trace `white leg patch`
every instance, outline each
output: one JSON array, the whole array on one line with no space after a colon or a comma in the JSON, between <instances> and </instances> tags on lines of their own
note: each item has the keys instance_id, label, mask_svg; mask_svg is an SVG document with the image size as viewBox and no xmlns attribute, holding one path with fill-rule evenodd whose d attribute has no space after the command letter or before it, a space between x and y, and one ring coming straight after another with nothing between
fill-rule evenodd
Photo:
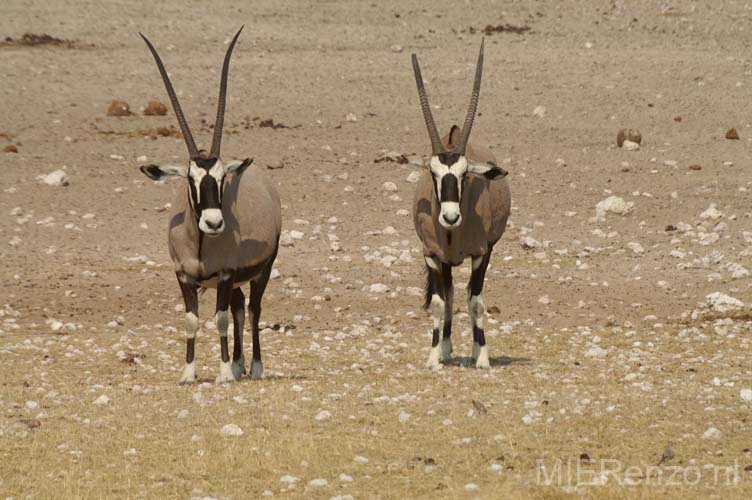
<instances>
[{"instance_id":1,"label":"white leg patch","mask_svg":"<svg viewBox=\"0 0 752 500\"><path fill-rule=\"evenodd\" d=\"M477 361L478 358L480 353L480 346L478 342L474 342L473 344L472 353L472 359Z\"/></svg>"},{"instance_id":2,"label":"white leg patch","mask_svg":"<svg viewBox=\"0 0 752 500\"><path fill-rule=\"evenodd\" d=\"M472 296L469 298L468 307L472 322L472 324L479 328L484 329L485 319L485 315L486 309L481 295L476 296Z\"/></svg>"},{"instance_id":3,"label":"white leg patch","mask_svg":"<svg viewBox=\"0 0 752 500\"><path fill-rule=\"evenodd\" d=\"M257 360L253 359L251 365L251 380L258 380L262 378L263 372L263 363L261 360Z\"/></svg>"},{"instance_id":4,"label":"white leg patch","mask_svg":"<svg viewBox=\"0 0 752 500\"><path fill-rule=\"evenodd\" d=\"M487 345L483 345L485 346L480 347L479 352L476 363L476 368L481 369L490 369L490 363L488 353Z\"/></svg>"},{"instance_id":5,"label":"white leg patch","mask_svg":"<svg viewBox=\"0 0 752 500\"><path fill-rule=\"evenodd\" d=\"M431 347L428 358L426 362L425 367L429 369L436 370L440 368L441 345L437 345L436 347Z\"/></svg>"},{"instance_id":6,"label":"white leg patch","mask_svg":"<svg viewBox=\"0 0 752 500\"><path fill-rule=\"evenodd\" d=\"M434 329L440 329L442 326L442 322L444 313L445 303L443 299L437 294L433 294L431 300L431 304L430 304L434 322Z\"/></svg>"},{"instance_id":7,"label":"white leg patch","mask_svg":"<svg viewBox=\"0 0 752 500\"><path fill-rule=\"evenodd\" d=\"M216 383L231 382L236 380L233 374L230 362L220 362L220 374L216 379Z\"/></svg>"},{"instance_id":8,"label":"white leg patch","mask_svg":"<svg viewBox=\"0 0 752 500\"><path fill-rule=\"evenodd\" d=\"M188 363L185 366L179 381L180 385L187 384L191 384L197 381L195 360L194 362Z\"/></svg>"},{"instance_id":9,"label":"white leg patch","mask_svg":"<svg viewBox=\"0 0 752 500\"><path fill-rule=\"evenodd\" d=\"M191 312L186 313L186 337L190 339L192 338L196 338L196 335L199 329L199 321L197 316Z\"/></svg>"},{"instance_id":10,"label":"white leg patch","mask_svg":"<svg viewBox=\"0 0 752 500\"><path fill-rule=\"evenodd\" d=\"M443 338L441 344L442 351L441 358L441 362L450 362L452 358L453 347L452 344L451 337Z\"/></svg>"},{"instance_id":11,"label":"white leg patch","mask_svg":"<svg viewBox=\"0 0 752 500\"><path fill-rule=\"evenodd\" d=\"M425 261L429 268L430 268L436 271L439 271L439 267L437 262L431 257L425 257Z\"/></svg>"},{"instance_id":12,"label":"white leg patch","mask_svg":"<svg viewBox=\"0 0 752 500\"><path fill-rule=\"evenodd\" d=\"M480 266L481 262L482 264L483 257L477 257L472 259L472 268L473 270L477 270Z\"/></svg>"}]
</instances>

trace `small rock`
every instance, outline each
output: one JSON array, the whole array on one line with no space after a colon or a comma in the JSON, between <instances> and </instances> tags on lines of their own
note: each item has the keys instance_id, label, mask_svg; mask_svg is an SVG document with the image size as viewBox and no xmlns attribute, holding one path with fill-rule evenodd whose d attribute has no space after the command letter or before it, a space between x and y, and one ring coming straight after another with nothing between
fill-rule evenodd
<instances>
[{"instance_id":1,"label":"small rock","mask_svg":"<svg viewBox=\"0 0 752 500\"><path fill-rule=\"evenodd\" d=\"M700 218L705 219L713 219L713 220L721 218L723 215L723 213L719 211L716 207L715 203L711 203L708 209L700 214Z\"/></svg>"},{"instance_id":2,"label":"small rock","mask_svg":"<svg viewBox=\"0 0 752 500\"><path fill-rule=\"evenodd\" d=\"M411 415L403 410L400 410L400 412L398 418L400 422L401 423L405 423L410 420L411 416Z\"/></svg>"},{"instance_id":3,"label":"small rock","mask_svg":"<svg viewBox=\"0 0 752 500\"><path fill-rule=\"evenodd\" d=\"M323 410L322 409L315 417L316 421L321 421L329 419L331 417L331 413L329 411Z\"/></svg>"},{"instance_id":4,"label":"small rock","mask_svg":"<svg viewBox=\"0 0 752 500\"><path fill-rule=\"evenodd\" d=\"M605 214L609 212L621 215L626 215L634 208L634 202L626 202L623 198L613 195L596 204L596 220L605 220Z\"/></svg>"},{"instance_id":5,"label":"small rock","mask_svg":"<svg viewBox=\"0 0 752 500\"><path fill-rule=\"evenodd\" d=\"M285 475L280 478L280 482L284 483L288 485L291 485L295 483L300 481L300 479L294 476L289 475Z\"/></svg>"},{"instance_id":6,"label":"small rock","mask_svg":"<svg viewBox=\"0 0 752 500\"><path fill-rule=\"evenodd\" d=\"M144 109L144 115L151 116L162 116L166 115L167 111L167 107L159 101L155 100L150 100L147 105Z\"/></svg>"},{"instance_id":7,"label":"small rock","mask_svg":"<svg viewBox=\"0 0 752 500\"><path fill-rule=\"evenodd\" d=\"M710 427L704 432L703 437L705 439L717 439L721 437L721 431L714 427Z\"/></svg>"},{"instance_id":8,"label":"small rock","mask_svg":"<svg viewBox=\"0 0 752 500\"><path fill-rule=\"evenodd\" d=\"M62 170L57 170L50 173L51 174L37 176L36 179L47 185L54 186L69 186L69 180L67 174Z\"/></svg>"},{"instance_id":9,"label":"small rock","mask_svg":"<svg viewBox=\"0 0 752 500\"><path fill-rule=\"evenodd\" d=\"M740 396L743 401L748 402L752 402L752 389L746 388L740 390Z\"/></svg>"},{"instance_id":10,"label":"small rock","mask_svg":"<svg viewBox=\"0 0 752 500\"><path fill-rule=\"evenodd\" d=\"M739 140L740 138L736 129L735 128L731 128L726 131L725 138L731 140Z\"/></svg>"},{"instance_id":11,"label":"small rock","mask_svg":"<svg viewBox=\"0 0 752 500\"><path fill-rule=\"evenodd\" d=\"M370 293L384 293L386 292L390 289L387 285L379 283L375 283L375 284L370 285L369 289L368 289Z\"/></svg>"},{"instance_id":12,"label":"small rock","mask_svg":"<svg viewBox=\"0 0 752 500\"><path fill-rule=\"evenodd\" d=\"M354 461L359 464L364 465L369 463L369 459L367 457L359 455L357 455L354 457Z\"/></svg>"},{"instance_id":13,"label":"small rock","mask_svg":"<svg viewBox=\"0 0 752 500\"><path fill-rule=\"evenodd\" d=\"M629 141L638 145L638 148L641 143L642 136L638 129L626 129L622 128L617 133L617 145L620 147L624 147L625 141Z\"/></svg>"},{"instance_id":14,"label":"small rock","mask_svg":"<svg viewBox=\"0 0 752 500\"><path fill-rule=\"evenodd\" d=\"M108 108L107 113L108 116L128 116L132 114L128 103L124 101L118 100L112 100Z\"/></svg>"},{"instance_id":15,"label":"small rock","mask_svg":"<svg viewBox=\"0 0 752 500\"><path fill-rule=\"evenodd\" d=\"M404 48L400 45L396 44L390 47L391 51L395 53L402 53L403 49Z\"/></svg>"},{"instance_id":16,"label":"small rock","mask_svg":"<svg viewBox=\"0 0 752 500\"><path fill-rule=\"evenodd\" d=\"M417 183L421 176L422 175L420 171L416 170L413 170L408 176L406 180L410 183Z\"/></svg>"},{"instance_id":17,"label":"small rock","mask_svg":"<svg viewBox=\"0 0 752 500\"><path fill-rule=\"evenodd\" d=\"M713 311L721 313L743 308L744 307L744 303L735 298L720 292L715 292L706 296L706 303L708 308Z\"/></svg>"},{"instance_id":18,"label":"small rock","mask_svg":"<svg viewBox=\"0 0 752 500\"><path fill-rule=\"evenodd\" d=\"M347 122L357 122L357 118L355 114L351 113L348 113L345 118Z\"/></svg>"},{"instance_id":19,"label":"small rock","mask_svg":"<svg viewBox=\"0 0 752 500\"><path fill-rule=\"evenodd\" d=\"M520 239L520 243L523 249L527 250L541 248L542 244L537 240L529 236L525 236Z\"/></svg>"},{"instance_id":20,"label":"small rock","mask_svg":"<svg viewBox=\"0 0 752 500\"><path fill-rule=\"evenodd\" d=\"M540 105L536 107L535 107L532 114L537 117L541 118L545 116L546 112L546 108L544 106Z\"/></svg>"},{"instance_id":21,"label":"small rock","mask_svg":"<svg viewBox=\"0 0 752 500\"><path fill-rule=\"evenodd\" d=\"M314 487L323 487L328 485L328 481L325 479L321 478L317 478L310 481L309 481L308 485Z\"/></svg>"},{"instance_id":22,"label":"small rock","mask_svg":"<svg viewBox=\"0 0 752 500\"><path fill-rule=\"evenodd\" d=\"M382 188L384 191L391 192L396 192L398 189L397 185L393 182L389 181L383 183Z\"/></svg>"},{"instance_id":23,"label":"small rock","mask_svg":"<svg viewBox=\"0 0 752 500\"><path fill-rule=\"evenodd\" d=\"M109 404L111 400L110 399L107 395L100 395L94 402L95 405L101 406L105 406Z\"/></svg>"},{"instance_id":24,"label":"small rock","mask_svg":"<svg viewBox=\"0 0 752 500\"><path fill-rule=\"evenodd\" d=\"M598 346L594 346L587 350L584 355L587 357L603 357L607 355L608 354L608 350L600 347Z\"/></svg>"},{"instance_id":25,"label":"small rock","mask_svg":"<svg viewBox=\"0 0 752 500\"><path fill-rule=\"evenodd\" d=\"M234 437L241 436L245 433L240 427L235 424L225 424L220 431L221 435L226 436L230 436Z\"/></svg>"},{"instance_id":26,"label":"small rock","mask_svg":"<svg viewBox=\"0 0 752 500\"><path fill-rule=\"evenodd\" d=\"M635 142L627 140L625 140L622 145L623 150L631 151L638 150L639 148L639 144Z\"/></svg>"}]
</instances>

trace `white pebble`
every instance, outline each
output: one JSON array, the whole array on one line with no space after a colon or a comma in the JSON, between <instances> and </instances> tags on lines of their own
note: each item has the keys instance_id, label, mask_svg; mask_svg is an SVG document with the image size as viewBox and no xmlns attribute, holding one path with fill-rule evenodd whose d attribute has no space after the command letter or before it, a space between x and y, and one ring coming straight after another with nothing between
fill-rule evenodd
<instances>
[{"instance_id":1,"label":"white pebble","mask_svg":"<svg viewBox=\"0 0 752 500\"><path fill-rule=\"evenodd\" d=\"M704 432L703 437L703 438L708 439L717 439L721 437L721 431L714 427L710 427Z\"/></svg>"},{"instance_id":2,"label":"white pebble","mask_svg":"<svg viewBox=\"0 0 752 500\"><path fill-rule=\"evenodd\" d=\"M309 486L316 487L320 487L327 486L329 482L325 479L321 478L317 478L310 481L308 482Z\"/></svg>"},{"instance_id":3,"label":"white pebble","mask_svg":"<svg viewBox=\"0 0 752 500\"><path fill-rule=\"evenodd\" d=\"M245 433L240 427L235 424L225 424L219 432L224 436L241 436Z\"/></svg>"},{"instance_id":4,"label":"white pebble","mask_svg":"<svg viewBox=\"0 0 752 500\"><path fill-rule=\"evenodd\" d=\"M752 402L752 389L746 388L740 390L740 395L741 399L747 402Z\"/></svg>"},{"instance_id":5,"label":"white pebble","mask_svg":"<svg viewBox=\"0 0 752 500\"><path fill-rule=\"evenodd\" d=\"M106 395L100 395L94 402L95 405L102 406L108 405L110 402L110 398Z\"/></svg>"},{"instance_id":6,"label":"white pebble","mask_svg":"<svg viewBox=\"0 0 752 500\"><path fill-rule=\"evenodd\" d=\"M322 410L317 414L315 418L317 421L321 421L329 419L331 417L331 413L330 412L326 410Z\"/></svg>"}]
</instances>

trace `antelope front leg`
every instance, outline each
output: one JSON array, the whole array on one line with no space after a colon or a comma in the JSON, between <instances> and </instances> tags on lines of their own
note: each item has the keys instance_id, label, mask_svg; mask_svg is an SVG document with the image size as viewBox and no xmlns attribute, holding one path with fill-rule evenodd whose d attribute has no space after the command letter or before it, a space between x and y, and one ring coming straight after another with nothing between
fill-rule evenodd
<instances>
[{"instance_id":1,"label":"antelope front leg","mask_svg":"<svg viewBox=\"0 0 752 500\"><path fill-rule=\"evenodd\" d=\"M438 369L442 355L442 347L440 346L441 334L440 329L444 320L444 316L446 309L444 282L443 276L441 270L441 263L430 257L425 258L428 273L426 294L430 297L430 308L433 318L432 343L428 358L425 365L429 369Z\"/></svg>"},{"instance_id":2,"label":"antelope front leg","mask_svg":"<svg viewBox=\"0 0 752 500\"><path fill-rule=\"evenodd\" d=\"M231 310L233 318L234 336L232 371L235 379L239 380L242 375L246 373L243 346L243 334L245 315L245 297L240 287L232 290L231 306Z\"/></svg>"},{"instance_id":3,"label":"antelope front leg","mask_svg":"<svg viewBox=\"0 0 752 500\"><path fill-rule=\"evenodd\" d=\"M486 309L482 297L482 291L486 272L490 259L490 248L488 253L481 257L473 258L472 263L473 270L468 288L468 308L472 323L473 335L473 347L472 356L476 363L476 368L483 369L490 369L490 364L484 330Z\"/></svg>"},{"instance_id":4,"label":"antelope front leg","mask_svg":"<svg viewBox=\"0 0 752 500\"><path fill-rule=\"evenodd\" d=\"M185 304L186 318L186 364L179 380L180 385L195 383L197 379L195 361L195 342L196 336L199 330L198 309L198 298L197 293L198 287L191 282L186 276L179 274L177 276Z\"/></svg>"},{"instance_id":5,"label":"antelope front leg","mask_svg":"<svg viewBox=\"0 0 752 500\"><path fill-rule=\"evenodd\" d=\"M217 288L216 313L216 323L220 339L221 349L221 360L219 374L216 380L217 383L224 382L230 382L236 380L231 365L230 361L227 336L229 324L229 307L232 295L234 281L232 273L226 273L222 272L219 276Z\"/></svg>"}]
</instances>

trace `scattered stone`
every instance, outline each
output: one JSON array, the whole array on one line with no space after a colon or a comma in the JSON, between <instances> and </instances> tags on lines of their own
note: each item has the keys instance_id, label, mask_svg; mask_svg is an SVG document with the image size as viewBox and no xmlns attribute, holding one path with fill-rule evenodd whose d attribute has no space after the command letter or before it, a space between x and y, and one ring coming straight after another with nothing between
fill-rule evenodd
<instances>
[{"instance_id":1,"label":"scattered stone","mask_svg":"<svg viewBox=\"0 0 752 500\"><path fill-rule=\"evenodd\" d=\"M629 242L626 246L636 254L640 254L645 252L644 248L640 243L636 242Z\"/></svg>"},{"instance_id":2,"label":"scattered stone","mask_svg":"<svg viewBox=\"0 0 752 500\"><path fill-rule=\"evenodd\" d=\"M421 176L422 175L420 171L416 170L412 171L412 173L411 171L406 180L410 183L417 183Z\"/></svg>"},{"instance_id":3,"label":"scattered stone","mask_svg":"<svg viewBox=\"0 0 752 500\"><path fill-rule=\"evenodd\" d=\"M701 219L713 219L713 220L721 218L723 215L723 213L719 211L716 207L715 203L711 203L708 209L707 209L699 215Z\"/></svg>"},{"instance_id":4,"label":"scattered stone","mask_svg":"<svg viewBox=\"0 0 752 500\"><path fill-rule=\"evenodd\" d=\"M634 208L634 202L626 202L623 198L612 195L598 203L595 208L596 210L596 220L601 221L605 220L605 216L608 211L615 214L624 215L628 214Z\"/></svg>"},{"instance_id":5,"label":"scattered stone","mask_svg":"<svg viewBox=\"0 0 752 500\"><path fill-rule=\"evenodd\" d=\"M520 244L523 249L528 250L541 248L542 246L541 242L529 236L525 236L520 238Z\"/></svg>"},{"instance_id":6,"label":"scattered stone","mask_svg":"<svg viewBox=\"0 0 752 500\"><path fill-rule=\"evenodd\" d=\"M722 434L721 431L714 427L709 427L703 434L703 438L706 439L716 439L720 438Z\"/></svg>"},{"instance_id":7,"label":"scattered stone","mask_svg":"<svg viewBox=\"0 0 752 500\"><path fill-rule=\"evenodd\" d=\"M401 45L395 44L390 47L390 48L393 53L402 53L403 49L403 48Z\"/></svg>"},{"instance_id":8,"label":"scattered stone","mask_svg":"<svg viewBox=\"0 0 752 500\"><path fill-rule=\"evenodd\" d=\"M746 388L744 388L740 390L740 396L743 401L748 402L752 402L752 389Z\"/></svg>"},{"instance_id":9,"label":"scattered stone","mask_svg":"<svg viewBox=\"0 0 752 500\"><path fill-rule=\"evenodd\" d=\"M300 479L294 476L289 475L285 475L280 478L280 482L284 483L288 485L291 485L300 481Z\"/></svg>"},{"instance_id":10,"label":"scattered stone","mask_svg":"<svg viewBox=\"0 0 752 500\"><path fill-rule=\"evenodd\" d=\"M546 109L544 106L540 105L536 107L535 107L533 111L533 116L541 118L545 116L546 114Z\"/></svg>"},{"instance_id":11,"label":"scattered stone","mask_svg":"<svg viewBox=\"0 0 752 500\"><path fill-rule=\"evenodd\" d=\"M318 421L328 420L327 419L331 418L331 414L330 412L326 410L322 410L314 417Z\"/></svg>"},{"instance_id":12,"label":"scattered stone","mask_svg":"<svg viewBox=\"0 0 752 500\"><path fill-rule=\"evenodd\" d=\"M640 132L636 129L629 129L621 128L617 133L617 144L619 147L623 147L625 141L627 141L640 145L642 137Z\"/></svg>"},{"instance_id":13,"label":"scattered stone","mask_svg":"<svg viewBox=\"0 0 752 500\"><path fill-rule=\"evenodd\" d=\"M367 457L359 455L357 455L354 457L354 461L359 464L364 465L368 464L369 463L369 459Z\"/></svg>"},{"instance_id":14,"label":"scattered stone","mask_svg":"<svg viewBox=\"0 0 752 500\"><path fill-rule=\"evenodd\" d=\"M325 479L321 478L317 478L310 481L309 481L308 485L314 487L323 487L328 485L328 481Z\"/></svg>"},{"instance_id":15,"label":"scattered stone","mask_svg":"<svg viewBox=\"0 0 752 500\"><path fill-rule=\"evenodd\" d=\"M240 427L235 424L225 424L220 431L221 435L233 437L241 436L245 433Z\"/></svg>"},{"instance_id":16,"label":"scattered stone","mask_svg":"<svg viewBox=\"0 0 752 500\"><path fill-rule=\"evenodd\" d=\"M411 415L407 412L401 409L398 418L400 422L401 423L405 423L409 421L411 417Z\"/></svg>"},{"instance_id":17,"label":"scattered stone","mask_svg":"<svg viewBox=\"0 0 752 500\"><path fill-rule=\"evenodd\" d=\"M45 175L40 175L35 178L48 186L69 186L69 179L65 171L61 170L57 170Z\"/></svg>"},{"instance_id":18,"label":"scattered stone","mask_svg":"<svg viewBox=\"0 0 752 500\"><path fill-rule=\"evenodd\" d=\"M382 188L384 191L391 192L396 192L398 189L397 185L393 182L389 181L383 183Z\"/></svg>"},{"instance_id":19,"label":"scattered stone","mask_svg":"<svg viewBox=\"0 0 752 500\"><path fill-rule=\"evenodd\" d=\"M119 117L124 116L129 116L132 114L128 103L124 101L120 100L112 100L107 110L107 116L117 116Z\"/></svg>"},{"instance_id":20,"label":"scattered stone","mask_svg":"<svg viewBox=\"0 0 752 500\"><path fill-rule=\"evenodd\" d=\"M622 145L623 150L632 151L638 150L640 146L639 145L638 143L627 140L625 140Z\"/></svg>"},{"instance_id":21,"label":"scattered stone","mask_svg":"<svg viewBox=\"0 0 752 500\"><path fill-rule=\"evenodd\" d=\"M101 395L92 403L99 406L105 406L109 404L111 400L110 399L107 395Z\"/></svg>"},{"instance_id":22,"label":"scattered stone","mask_svg":"<svg viewBox=\"0 0 752 500\"><path fill-rule=\"evenodd\" d=\"M739 140L740 138L736 129L732 127L726 131L725 138L731 140Z\"/></svg>"},{"instance_id":23,"label":"scattered stone","mask_svg":"<svg viewBox=\"0 0 752 500\"><path fill-rule=\"evenodd\" d=\"M587 350L584 355L587 357L603 357L607 355L608 354L608 350L600 347L598 346L594 346Z\"/></svg>"},{"instance_id":24,"label":"scattered stone","mask_svg":"<svg viewBox=\"0 0 752 500\"><path fill-rule=\"evenodd\" d=\"M371 293L384 293L386 292L390 289L387 285L379 283L375 283L371 285L370 286L368 290Z\"/></svg>"},{"instance_id":25,"label":"scattered stone","mask_svg":"<svg viewBox=\"0 0 752 500\"><path fill-rule=\"evenodd\" d=\"M706 296L706 306L712 311L722 313L743 308L744 307L744 303L735 298L720 292L715 292Z\"/></svg>"},{"instance_id":26,"label":"scattered stone","mask_svg":"<svg viewBox=\"0 0 752 500\"><path fill-rule=\"evenodd\" d=\"M150 100L147 105L144 109L144 115L151 116L164 116L167 112L167 108L164 104L159 101L155 100Z\"/></svg>"},{"instance_id":27,"label":"scattered stone","mask_svg":"<svg viewBox=\"0 0 752 500\"><path fill-rule=\"evenodd\" d=\"M347 122L357 122L357 118L355 114L353 113L348 113L345 118Z\"/></svg>"}]
</instances>

